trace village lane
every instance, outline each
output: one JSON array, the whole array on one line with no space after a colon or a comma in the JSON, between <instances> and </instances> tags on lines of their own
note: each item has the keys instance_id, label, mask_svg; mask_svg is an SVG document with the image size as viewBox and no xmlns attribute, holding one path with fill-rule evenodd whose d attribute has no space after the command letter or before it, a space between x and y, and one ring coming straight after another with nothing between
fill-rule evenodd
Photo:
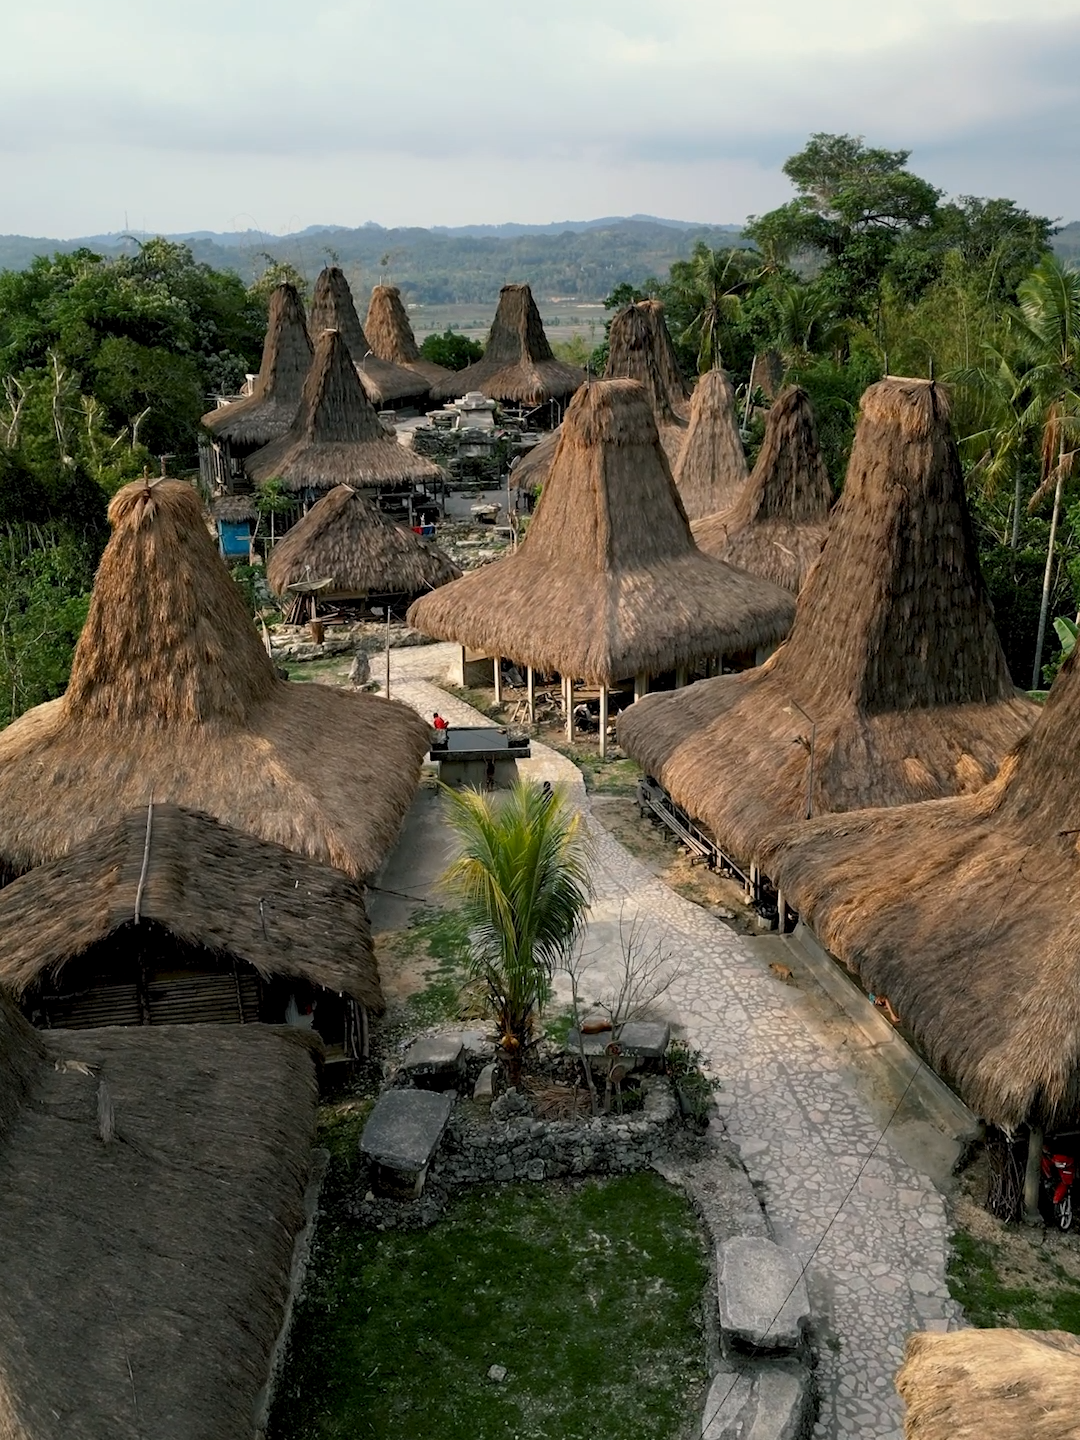
<instances>
[{"instance_id":1,"label":"village lane","mask_svg":"<svg viewBox=\"0 0 1080 1440\"><path fill-rule=\"evenodd\" d=\"M521 767L533 778L562 783L589 819L596 847L595 951L618 949L619 919L635 918L650 940L659 939L677 972L664 1001L668 1012L724 1085L717 1101L724 1125L762 1197L776 1240L804 1262L819 1335L820 1416L815 1434L821 1437L855 1436L901 1440L903 1410L893 1385L906 1337L912 1330L957 1328L964 1321L945 1284L949 1228L944 1200L929 1177L906 1163L850 1080L850 1061L807 1023L796 989L780 982L750 942L701 907L678 896L591 817L581 773L566 757L534 740L533 758ZM481 715L440 688L456 647L439 645L393 651L392 693L429 718L436 708L454 724L490 724Z\"/></svg>"}]
</instances>

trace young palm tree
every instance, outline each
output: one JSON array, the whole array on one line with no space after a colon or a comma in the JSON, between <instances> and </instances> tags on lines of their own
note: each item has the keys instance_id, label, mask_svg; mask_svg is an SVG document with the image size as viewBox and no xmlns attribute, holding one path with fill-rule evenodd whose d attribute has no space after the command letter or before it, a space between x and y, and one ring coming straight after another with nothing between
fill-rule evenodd
<instances>
[{"instance_id":1,"label":"young palm tree","mask_svg":"<svg viewBox=\"0 0 1080 1440\"><path fill-rule=\"evenodd\" d=\"M740 295L760 273L760 266L751 252L734 249L714 250L699 241L689 261L673 268L672 282L692 317L681 338L685 341L695 340L698 346L697 367L700 375L722 365L722 340L727 327L738 318L740 311Z\"/></svg>"},{"instance_id":2,"label":"young palm tree","mask_svg":"<svg viewBox=\"0 0 1080 1440\"><path fill-rule=\"evenodd\" d=\"M462 898L464 916L470 928L471 970L487 986L514 1081L518 1079L533 1020L549 996L552 976L559 963L569 954L582 929L591 896L589 873L593 848L580 814L572 809L562 793L520 781L506 795L444 789L447 818L459 841L459 852L441 879L444 889Z\"/></svg>"}]
</instances>

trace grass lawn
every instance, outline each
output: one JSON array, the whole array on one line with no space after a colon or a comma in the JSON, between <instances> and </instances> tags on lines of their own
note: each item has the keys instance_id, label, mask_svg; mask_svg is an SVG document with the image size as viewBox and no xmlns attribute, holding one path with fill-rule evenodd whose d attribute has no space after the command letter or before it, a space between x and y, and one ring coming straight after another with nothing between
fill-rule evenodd
<instances>
[{"instance_id":1,"label":"grass lawn","mask_svg":"<svg viewBox=\"0 0 1080 1440\"><path fill-rule=\"evenodd\" d=\"M664 1440L679 1434L705 1381L701 1315L706 1269L702 1236L687 1199L652 1173L570 1184L508 1187L465 1193L430 1231L375 1233L361 1229L332 1210L321 1219L308 1284L297 1314L269 1434L272 1440L512 1440L592 1440L599 1432ZM487 1379L491 1365L506 1367L503 1383Z\"/></svg>"}]
</instances>

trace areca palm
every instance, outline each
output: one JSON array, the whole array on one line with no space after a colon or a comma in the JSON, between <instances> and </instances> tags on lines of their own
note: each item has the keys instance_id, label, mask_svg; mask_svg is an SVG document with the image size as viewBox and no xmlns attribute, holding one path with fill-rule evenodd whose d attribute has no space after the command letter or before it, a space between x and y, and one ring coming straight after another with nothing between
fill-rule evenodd
<instances>
[{"instance_id":1,"label":"areca palm","mask_svg":"<svg viewBox=\"0 0 1080 1440\"><path fill-rule=\"evenodd\" d=\"M583 926L590 899L591 843L581 817L562 794L520 781L503 797L470 790L444 790L448 821L458 840L459 851L442 878L443 887L461 898L464 917L470 929L470 964L474 975L485 983L499 1024L502 1046L516 1078L534 1017L548 997L554 969L570 952Z\"/></svg>"}]
</instances>

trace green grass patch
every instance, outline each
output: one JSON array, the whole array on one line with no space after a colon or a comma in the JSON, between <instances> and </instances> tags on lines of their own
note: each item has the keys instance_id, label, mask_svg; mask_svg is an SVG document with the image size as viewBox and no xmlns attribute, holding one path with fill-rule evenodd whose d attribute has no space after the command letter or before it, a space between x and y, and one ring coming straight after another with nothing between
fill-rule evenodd
<instances>
[{"instance_id":1,"label":"green grass patch","mask_svg":"<svg viewBox=\"0 0 1080 1440\"><path fill-rule=\"evenodd\" d=\"M587 792L626 797L636 796L638 780L642 773L641 767L633 760L627 757L601 760L596 752L548 739L547 743L570 760L581 770Z\"/></svg>"},{"instance_id":2,"label":"green grass patch","mask_svg":"<svg viewBox=\"0 0 1080 1440\"><path fill-rule=\"evenodd\" d=\"M423 988L406 999L405 1006L410 1023L420 1028L462 1018L463 1008L475 1014L478 997L474 994L468 966L468 929L460 911L452 908L427 907L416 912L407 930L396 933L393 942L397 955L407 960L418 960L424 963L426 982Z\"/></svg>"},{"instance_id":3,"label":"green grass patch","mask_svg":"<svg viewBox=\"0 0 1080 1440\"><path fill-rule=\"evenodd\" d=\"M427 1231L372 1233L343 1221L322 1219L269 1430L270 1440L509 1440L591 1440L600 1431L664 1440L680 1433L705 1381L701 1317L706 1270L703 1240L686 1197L650 1173L564 1186L518 1186L463 1195L436 1226ZM501 1384L486 1378L493 1363L509 1372Z\"/></svg>"},{"instance_id":4,"label":"green grass patch","mask_svg":"<svg viewBox=\"0 0 1080 1440\"><path fill-rule=\"evenodd\" d=\"M953 1235L948 1281L952 1296L963 1308L967 1319L977 1328L1019 1327L1025 1329L1059 1329L1080 1335L1080 1291L1074 1278L1049 1254L1034 1252L1029 1270L1030 1279L1020 1282L1002 1277L1002 1258L999 1246L960 1230Z\"/></svg>"},{"instance_id":5,"label":"green grass patch","mask_svg":"<svg viewBox=\"0 0 1080 1440\"><path fill-rule=\"evenodd\" d=\"M495 705L492 692L486 692L468 687L464 687L448 685L443 687L449 693L489 718L496 719L503 718L505 713L505 705Z\"/></svg>"},{"instance_id":6,"label":"green grass patch","mask_svg":"<svg viewBox=\"0 0 1080 1440\"><path fill-rule=\"evenodd\" d=\"M290 681L303 682L314 682L327 675L347 673L352 663L352 656L342 654L323 659L297 662L293 661L281 662L281 668L285 670Z\"/></svg>"}]
</instances>

